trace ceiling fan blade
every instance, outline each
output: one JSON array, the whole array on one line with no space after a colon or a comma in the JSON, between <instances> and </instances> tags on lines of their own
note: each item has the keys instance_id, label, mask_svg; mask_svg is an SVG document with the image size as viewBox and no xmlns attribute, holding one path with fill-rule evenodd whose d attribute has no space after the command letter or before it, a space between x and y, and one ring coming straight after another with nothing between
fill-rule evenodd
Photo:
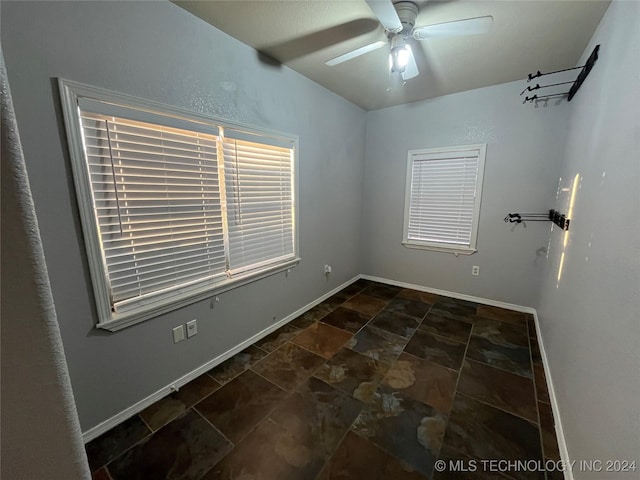
<instances>
[{"instance_id":1,"label":"ceiling fan blade","mask_svg":"<svg viewBox=\"0 0 640 480\"><path fill-rule=\"evenodd\" d=\"M409 51L409 55L408 62L405 69L402 73L402 77L405 81L413 78L419 75L419 71L417 65L412 49L410 45L405 46Z\"/></svg>"},{"instance_id":2,"label":"ceiling fan blade","mask_svg":"<svg viewBox=\"0 0 640 480\"><path fill-rule=\"evenodd\" d=\"M396 33L402 31L402 24L391 0L365 0L382 25L387 30Z\"/></svg>"},{"instance_id":3,"label":"ceiling fan blade","mask_svg":"<svg viewBox=\"0 0 640 480\"><path fill-rule=\"evenodd\" d=\"M493 16L479 17L449 22L419 27L415 27L412 33L414 38L418 40L445 37L473 35L487 33L491 28L493 21Z\"/></svg>"},{"instance_id":4,"label":"ceiling fan blade","mask_svg":"<svg viewBox=\"0 0 640 480\"><path fill-rule=\"evenodd\" d=\"M388 43L385 41L379 41L359 48L329 60L324 63L328 66L334 66L347 61L364 54L382 47Z\"/></svg>"}]
</instances>

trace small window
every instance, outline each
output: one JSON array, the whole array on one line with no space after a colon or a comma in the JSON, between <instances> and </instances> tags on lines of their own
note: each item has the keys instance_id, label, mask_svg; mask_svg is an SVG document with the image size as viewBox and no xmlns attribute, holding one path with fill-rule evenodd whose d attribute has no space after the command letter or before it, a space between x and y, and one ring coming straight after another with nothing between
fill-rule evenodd
<instances>
[{"instance_id":1,"label":"small window","mask_svg":"<svg viewBox=\"0 0 640 480\"><path fill-rule=\"evenodd\" d=\"M99 317L98 326L115 330L244 283L290 267L297 263L295 220L295 138L235 125L145 101L61 80L61 89L77 194Z\"/></svg>"},{"instance_id":2,"label":"small window","mask_svg":"<svg viewBox=\"0 0 640 480\"><path fill-rule=\"evenodd\" d=\"M476 251L477 230L480 208L486 145L471 145L458 147L414 150L408 151L408 159L404 223L403 244L408 247L436 250L462 254L470 254Z\"/></svg>"}]
</instances>

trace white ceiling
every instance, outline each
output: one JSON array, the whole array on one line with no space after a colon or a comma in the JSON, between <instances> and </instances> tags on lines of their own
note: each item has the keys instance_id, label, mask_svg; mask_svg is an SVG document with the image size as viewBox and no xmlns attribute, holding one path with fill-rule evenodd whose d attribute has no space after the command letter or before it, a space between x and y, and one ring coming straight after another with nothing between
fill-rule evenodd
<instances>
[{"instance_id":1,"label":"white ceiling","mask_svg":"<svg viewBox=\"0 0 640 480\"><path fill-rule=\"evenodd\" d=\"M494 18L492 29L488 34L453 38L433 39L416 43L413 48L421 74L401 87L389 91L388 57L389 49L384 47L333 67L325 66L326 60L387 37L365 0L285 0L186 1L176 0L175 3L223 31L267 55L255 54L273 68L280 68L278 61L367 110L371 110L527 78L528 73L551 71L575 66L607 7L611 1L541 0L513 0L473 1L463 0L435 1L415 0L420 9L416 22L416 27L488 15Z\"/></svg>"}]
</instances>

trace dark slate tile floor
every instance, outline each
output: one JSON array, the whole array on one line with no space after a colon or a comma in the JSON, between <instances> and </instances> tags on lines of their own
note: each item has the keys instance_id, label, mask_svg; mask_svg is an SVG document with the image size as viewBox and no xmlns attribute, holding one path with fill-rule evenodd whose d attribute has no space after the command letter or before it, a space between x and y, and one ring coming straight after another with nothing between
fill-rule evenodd
<instances>
[{"instance_id":1,"label":"dark slate tile floor","mask_svg":"<svg viewBox=\"0 0 640 480\"><path fill-rule=\"evenodd\" d=\"M379 479L545 479L545 472L439 472L434 468L436 461L467 462L481 460L560 460L553 416L532 315L363 280L359 280L273 333L86 445L94 480L147 479L205 480L220 479L290 480ZM559 478L558 474L547 473L547 480Z\"/></svg>"}]
</instances>

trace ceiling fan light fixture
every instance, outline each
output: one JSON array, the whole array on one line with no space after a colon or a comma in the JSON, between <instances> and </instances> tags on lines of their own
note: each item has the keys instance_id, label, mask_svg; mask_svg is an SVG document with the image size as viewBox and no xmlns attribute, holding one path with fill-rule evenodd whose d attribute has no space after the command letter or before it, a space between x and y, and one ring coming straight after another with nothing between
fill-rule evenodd
<instances>
[{"instance_id":1,"label":"ceiling fan light fixture","mask_svg":"<svg viewBox=\"0 0 640 480\"><path fill-rule=\"evenodd\" d=\"M403 73L409 61L410 52L405 43L404 38L400 35L396 35L391 38L390 65L391 71Z\"/></svg>"}]
</instances>

